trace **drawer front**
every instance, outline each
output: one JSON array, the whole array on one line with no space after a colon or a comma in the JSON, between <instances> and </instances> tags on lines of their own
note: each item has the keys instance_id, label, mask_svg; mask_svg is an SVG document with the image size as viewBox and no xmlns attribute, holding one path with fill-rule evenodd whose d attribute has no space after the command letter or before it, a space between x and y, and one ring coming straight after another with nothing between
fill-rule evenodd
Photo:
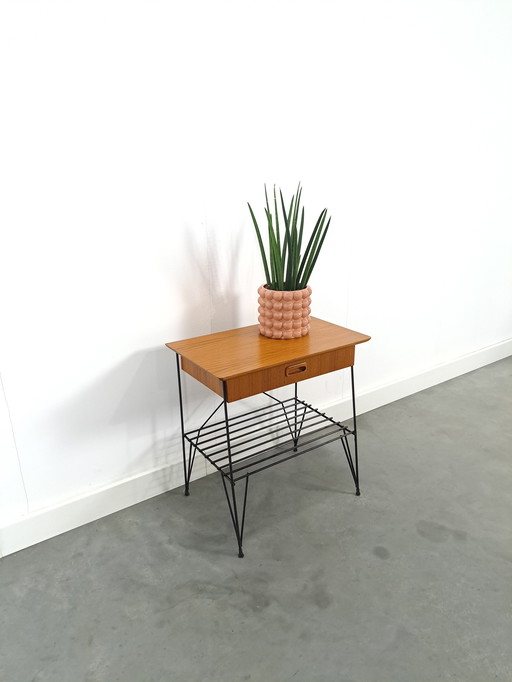
<instances>
[{"instance_id":1,"label":"drawer front","mask_svg":"<svg viewBox=\"0 0 512 682\"><path fill-rule=\"evenodd\" d=\"M227 401L231 402L290 384L354 365L355 345L331 351L269 368L260 370L227 380Z\"/></svg>"}]
</instances>

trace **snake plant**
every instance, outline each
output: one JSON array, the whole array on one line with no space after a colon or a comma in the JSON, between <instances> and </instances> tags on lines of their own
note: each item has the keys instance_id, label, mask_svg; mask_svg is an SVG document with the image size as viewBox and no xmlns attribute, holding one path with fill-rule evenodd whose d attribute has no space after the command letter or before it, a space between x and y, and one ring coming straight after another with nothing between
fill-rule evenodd
<instances>
[{"instance_id":1,"label":"snake plant","mask_svg":"<svg viewBox=\"0 0 512 682\"><path fill-rule=\"evenodd\" d=\"M331 217L327 218L327 209L322 210L303 253L302 248L304 229L304 208L300 206L302 190L300 184L292 198L287 211L281 190L279 191L282 214L282 222L280 231L278 204L275 185L273 195L274 213L270 209L266 185L265 196L266 203L265 210L268 232L268 256L265 250L262 235L252 208L248 202L249 209L256 232L265 273L267 287L272 290L290 291L304 289L307 285L317 260L330 224Z\"/></svg>"}]
</instances>

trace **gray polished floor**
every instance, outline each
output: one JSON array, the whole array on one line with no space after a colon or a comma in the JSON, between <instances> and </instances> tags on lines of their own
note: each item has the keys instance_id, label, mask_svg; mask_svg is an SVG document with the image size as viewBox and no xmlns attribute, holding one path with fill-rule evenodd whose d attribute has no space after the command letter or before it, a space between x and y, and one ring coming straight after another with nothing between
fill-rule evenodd
<instances>
[{"instance_id":1,"label":"gray polished floor","mask_svg":"<svg viewBox=\"0 0 512 682\"><path fill-rule=\"evenodd\" d=\"M512 680L512 357L359 417L362 496L356 499L347 465L338 446L332 445L254 477L248 505L244 560L238 558L220 480L214 475L194 483L188 499L178 489L4 559L0 562L0 682L285 682L403 682Z\"/></svg>"}]
</instances>

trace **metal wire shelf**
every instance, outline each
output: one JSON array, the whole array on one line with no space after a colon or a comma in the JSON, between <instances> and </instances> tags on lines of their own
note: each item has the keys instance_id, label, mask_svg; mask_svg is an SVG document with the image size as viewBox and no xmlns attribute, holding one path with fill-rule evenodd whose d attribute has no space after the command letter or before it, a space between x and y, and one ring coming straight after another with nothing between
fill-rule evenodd
<instances>
[{"instance_id":1,"label":"metal wire shelf","mask_svg":"<svg viewBox=\"0 0 512 682\"><path fill-rule=\"evenodd\" d=\"M223 403L221 403L200 428L188 432L184 435L190 446L189 458L193 459L197 450L227 479L234 482L320 447L328 443L341 439L344 449L348 448L347 437L354 434L353 430L316 409L308 403L295 397L281 401L270 395L265 394L274 400L273 404L236 416L230 417L228 421L230 455L228 448L228 437L225 421L209 423Z\"/></svg>"}]
</instances>

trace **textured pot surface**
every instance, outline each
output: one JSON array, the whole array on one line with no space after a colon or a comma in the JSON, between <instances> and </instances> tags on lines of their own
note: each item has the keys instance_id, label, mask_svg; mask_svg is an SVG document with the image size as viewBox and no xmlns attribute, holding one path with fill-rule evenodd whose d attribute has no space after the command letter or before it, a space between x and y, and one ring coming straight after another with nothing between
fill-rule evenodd
<instances>
[{"instance_id":1,"label":"textured pot surface","mask_svg":"<svg viewBox=\"0 0 512 682\"><path fill-rule=\"evenodd\" d=\"M310 329L311 297L311 287L307 285L305 289L293 291L277 291L268 289L263 285L258 288L259 316L260 333L265 337L277 339L287 339L296 338L307 335Z\"/></svg>"}]
</instances>

